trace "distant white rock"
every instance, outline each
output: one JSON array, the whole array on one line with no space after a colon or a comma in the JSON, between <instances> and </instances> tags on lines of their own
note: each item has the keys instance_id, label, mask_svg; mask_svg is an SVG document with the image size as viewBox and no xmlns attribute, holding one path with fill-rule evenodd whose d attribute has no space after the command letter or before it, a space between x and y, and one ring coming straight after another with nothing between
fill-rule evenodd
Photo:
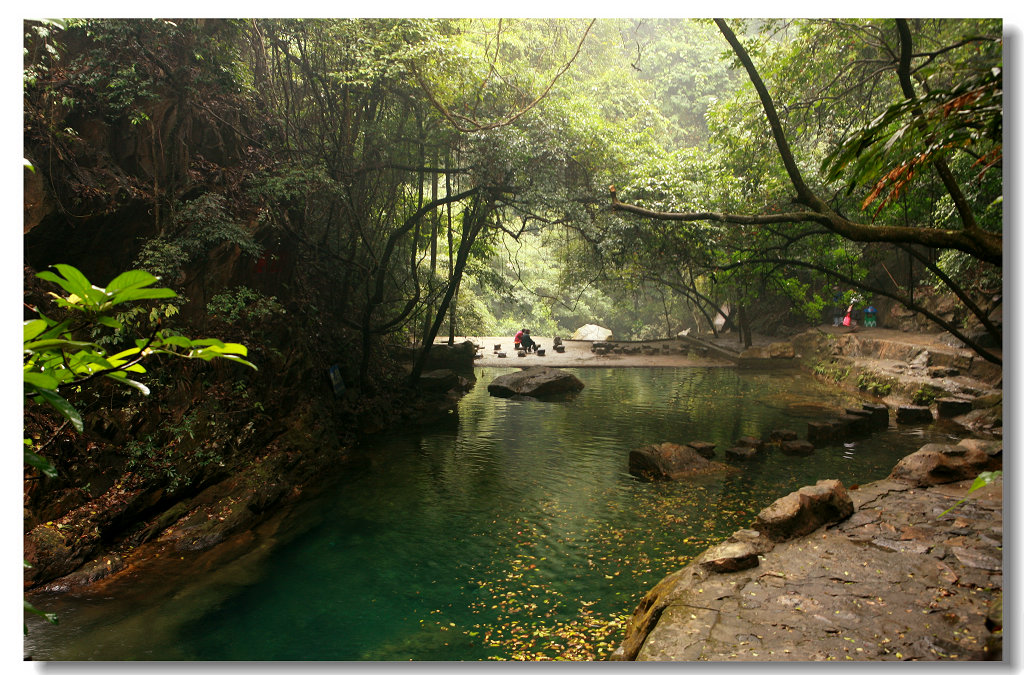
<instances>
[{"instance_id":1,"label":"distant white rock","mask_svg":"<svg viewBox=\"0 0 1024 675\"><path fill-rule=\"evenodd\" d=\"M606 328L593 324L586 324L575 331L570 339L577 340L581 340L602 341L611 339L612 335L612 331Z\"/></svg>"}]
</instances>

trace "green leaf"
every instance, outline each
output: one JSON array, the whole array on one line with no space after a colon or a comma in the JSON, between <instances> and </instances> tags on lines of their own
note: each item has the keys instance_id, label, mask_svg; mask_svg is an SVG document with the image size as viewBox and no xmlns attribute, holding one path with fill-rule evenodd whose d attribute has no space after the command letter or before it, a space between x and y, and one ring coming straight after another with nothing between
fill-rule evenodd
<instances>
[{"instance_id":1,"label":"green leaf","mask_svg":"<svg viewBox=\"0 0 1024 675\"><path fill-rule=\"evenodd\" d=\"M126 376L124 372L118 372L106 374L105 376L116 381L117 382L134 388L148 396L151 393L149 388L145 384L131 379Z\"/></svg>"},{"instance_id":2,"label":"green leaf","mask_svg":"<svg viewBox=\"0 0 1024 675\"><path fill-rule=\"evenodd\" d=\"M26 447L24 451L24 464L35 468L48 477L53 478L57 477L57 472L54 466L45 458L31 451Z\"/></svg>"},{"instance_id":3,"label":"green leaf","mask_svg":"<svg viewBox=\"0 0 1024 675\"><path fill-rule=\"evenodd\" d=\"M44 271L37 274L37 278L55 283L62 287L67 292L70 294L77 294L74 289L75 287L65 279L49 271Z\"/></svg>"},{"instance_id":4,"label":"green leaf","mask_svg":"<svg viewBox=\"0 0 1024 675\"><path fill-rule=\"evenodd\" d=\"M36 395L52 406L66 418L71 421L73 426L78 432L82 432L84 428L82 419L78 411L65 399L59 395L56 391L48 390L37 390Z\"/></svg>"},{"instance_id":5,"label":"green leaf","mask_svg":"<svg viewBox=\"0 0 1024 675\"><path fill-rule=\"evenodd\" d=\"M33 371L26 371L23 376L24 382L32 387L36 389L55 390L59 386L59 381L50 375Z\"/></svg>"},{"instance_id":6,"label":"green leaf","mask_svg":"<svg viewBox=\"0 0 1024 675\"><path fill-rule=\"evenodd\" d=\"M98 315L96 318L97 323L114 329L119 330L123 328L123 324L119 321L110 316L102 315Z\"/></svg>"},{"instance_id":7,"label":"green leaf","mask_svg":"<svg viewBox=\"0 0 1024 675\"><path fill-rule=\"evenodd\" d=\"M134 347L122 351L109 357L109 361L114 364L125 361L130 356L138 355L141 351L141 347Z\"/></svg>"},{"instance_id":8,"label":"green leaf","mask_svg":"<svg viewBox=\"0 0 1024 675\"><path fill-rule=\"evenodd\" d=\"M45 339L29 342L24 344L24 350L31 352L51 351L57 349L65 350L92 349L99 349L99 346L94 343L81 341L61 339Z\"/></svg>"},{"instance_id":9,"label":"green leaf","mask_svg":"<svg viewBox=\"0 0 1024 675\"><path fill-rule=\"evenodd\" d=\"M132 270L123 273L114 278L107 286L106 290L112 293L150 285L157 282L158 278L148 272L141 270Z\"/></svg>"},{"instance_id":10,"label":"green leaf","mask_svg":"<svg viewBox=\"0 0 1024 675\"><path fill-rule=\"evenodd\" d=\"M36 614L46 619L50 623L54 625L58 624L58 618L56 614L42 611L37 609L26 600L24 600L24 610L28 612Z\"/></svg>"},{"instance_id":11,"label":"green leaf","mask_svg":"<svg viewBox=\"0 0 1024 675\"><path fill-rule=\"evenodd\" d=\"M87 298L92 288L91 282L76 268L70 265L64 264L57 264L53 266L59 271L67 281L71 292L83 298Z\"/></svg>"},{"instance_id":12,"label":"green leaf","mask_svg":"<svg viewBox=\"0 0 1024 675\"><path fill-rule=\"evenodd\" d=\"M143 288L133 288L116 293L111 301L111 305L116 305L125 302L138 300L170 298L177 297L177 295L173 290L166 288L155 288L151 289Z\"/></svg>"},{"instance_id":13,"label":"green leaf","mask_svg":"<svg viewBox=\"0 0 1024 675\"><path fill-rule=\"evenodd\" d=\"M190 349L193 347L193 341L184 336L176 335L162 337L162 344L180 347Z\"/></svg>"},{"instance_id":14,"label":"green leaf","mask_svg":"<svg viewBox=\"0 0 1024 675\"><path fill-rule=\"evenodd\" d=\"M35 338L48 328L48 325L46 321L42 319L32 319L34 320L25 321L23 330L24 336L23 341L27 342Z\"/></svg>"}]
</instances>

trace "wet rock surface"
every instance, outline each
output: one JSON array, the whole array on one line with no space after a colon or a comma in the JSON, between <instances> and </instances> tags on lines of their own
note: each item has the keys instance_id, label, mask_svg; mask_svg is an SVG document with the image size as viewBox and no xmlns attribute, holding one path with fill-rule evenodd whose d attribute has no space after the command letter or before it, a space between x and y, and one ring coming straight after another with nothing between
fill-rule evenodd
<instances>
[{"instance_id":1,"label":"wet rock surface","mask_svg":"<svg viewBox=\"0 0 1024 675\"><path fill-rule=\"evenodd\" d=\"M662 443L645 446L630 451L628 461L630 474L647 481L666 480L674 480L711 473L730 471L730 467L707 459L695 448L689 445L685 446L672 443Z\"/></svg>"},{"instance_id":2,"label":"wet rock surface","mask_svg":"<svg viewBox=\"0 0 1024 675\"><path fill-rule=\"evenodd\" d=\"M835 512L828 525L786 540L764 531L741 530L720 545L708 549L687 566L662 580L640 603L627 626L626 636L614 660L696 661L991 660L1001 658L1001 630L1002 560L1002 488L1000 480L966 496L971 480L924 486L890 478L847 491L818 482L818 493L826 486L836 503L850 501L850 508ZM988 442L963 441L962 448L995 456L997 450ZM798 492L782 499L799 502Z\"/></svg>"},{"instance_id":3,"label":"wet rock surface","mask_svg":"<svg viewBox=\"0 0 1024 675\"><path fill-rule=\"evenodd\" d=\"M488 385L488 391L491 395L499 397L527 396L537 398L573 393L580 391L584 386L581 380L570 373L560 369L540 366L528 368L517 372L499 376Z\"/></svg>"}]
</instances>

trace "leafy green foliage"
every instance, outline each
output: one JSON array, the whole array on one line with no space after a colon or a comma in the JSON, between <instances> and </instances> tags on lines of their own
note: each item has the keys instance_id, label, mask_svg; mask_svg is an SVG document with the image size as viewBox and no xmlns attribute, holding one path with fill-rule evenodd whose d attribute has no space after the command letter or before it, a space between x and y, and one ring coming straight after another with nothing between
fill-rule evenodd
<instances>
[{"instance_id":1,"label":"leafy green foliage","mask_svg":"<svg viewBox=\"0 0 1024 675\"><path fill-rule=\"evenodd\" d=\"M203 439L204 427L198 419L199 411L192 411L177 421L167 421L155 432L130 441L124 446L129 458L128 468L145 479L165 482L169 490L173 491L190 483L189 476L197 469L201 469L214 465L223 465L223 459L219 452Z\"/></svg>"},{"instance_id":2,"label":"leafy green foliage","mask_svg":"<svg viewBox=\"0 0 1024 675\"><path fill-rule=\"evenodd\" d=\"M133 378L147 371L141 362L158 354L203 360L224 359L256 368L244 357L248 354L244 345L211 339L192 339L163 330L156 330L147 338L137 339L132 347L110 354L96 342L76 338L74 334L100 326L115 330L123 326L109 314L124 303L171 298L177 295L170 289L152 287L159 280L148 272L134 270L118 275L105 288L93 285L76 267L59 263L53 270L40 272L37 276L58 285L65 293L51 293L55 304L64 311L65 317L56 321L38 311L39 317L24 322L23 374L25 399L34 403L48 405L69 421L78 432L84 430L81 415L67 399L65 392L79 390L84 383L99 377L149 394L147 385ZM25 462L49 475L55 475L55 470L45 459L32 452L26 443Z\"/></svg>"},{"instance_id":3,"label":"leafy green foliage","mask_svg":"<svg viewBox=\"0 0 1024 675\"><path fill-rule=\"evenodd\" d=\"M877 396L883 397L889 395L896 382L893 378L884 377L873 373L864 372L859 375L856 383L858 388L869 392Z\"/></svg>"},{"instance_id":4,"label":"leafy green foliage","mask_svg":"<svg viewBox=\"0 0 1024 675\"><path fill-rule=\"evenodd\" d=\"M970 76L949 89L932 90L918 99L895 103L826 157L822 166L826 180L833 181L843 177L852 184L867 182L874 186L861 206L865 209L880 197L879 211L895 202L917 174L922 172L938 159L957 149L968 149L983 156L976 162L984 171L1002 161L1002 70L998 66L979 74ZM919 115L913 114L921 109L925 110Z\"/></svg>"},{"instance_id":5,"label":"leafy green foliage","mask_svg":"<svg viewBox=\"0 0 1024 675\"><path fill-rule=\"evenodd\" d=\"M922 386L912 394L912 401L915 405L924 406L931 405L937 397L943 394L942 390L927 384Z\"/></svg>"},{"instance_id":6,"label":"leafy green foliage","mask_svg":"<svg viewBox=\"0 0 1024 675\"><path fill-rule=\"evenodd\" d=\"M265 320L276 315L282 315L286 312L275 296L268 297L258 291L242 286L217 293L207 304L207 312L211 317L221 319L231 324L243 322L253 323Z\"/></svg>"},{"instance_id":7,"label":"leafy green foliage","mask_svg":"<svg viewBox=\"0 0 1024 675\"><path fill-rule=\"evenodd\" d=\"M846 379L850 373L850 366L847 364L841 364L833 361L815 363L812 367L812 371L817 375L835 382L840 382Z\"/></svg>"}]
</instances>

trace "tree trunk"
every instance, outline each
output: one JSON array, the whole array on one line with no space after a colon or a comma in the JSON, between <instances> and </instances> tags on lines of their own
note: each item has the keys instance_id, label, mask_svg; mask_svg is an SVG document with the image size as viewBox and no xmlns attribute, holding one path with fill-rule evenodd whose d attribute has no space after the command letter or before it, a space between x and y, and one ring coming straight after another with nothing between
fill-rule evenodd
<instances>
[{"instance_id":1,"label":"tree trunk","mask_svg":"<svg viewBox=\"0 0 1024 675\"><path fill-rule=\"evenodd\" d=\"M463 212L463 232L457 256L452 267L452 278L441 301L431 327L425 336L423 345L410 373L408 381L411 386L415 385L423 371L432 345L455 296L469 258L470 250L479 234L484 229L492 204L475 203Z\"/></svg>"},{"instance_id":2,"label":"tree trunk","mask_svg":"<svg viewBox=\"0 0 1024 675\"><path fill-rule=\"evenodd\" d=\"M743 305L739 305L737 309L738 327L739 328L740 340L746 348L752 347L752 335L748 313Z\"/></svg>"}]
</instances>

